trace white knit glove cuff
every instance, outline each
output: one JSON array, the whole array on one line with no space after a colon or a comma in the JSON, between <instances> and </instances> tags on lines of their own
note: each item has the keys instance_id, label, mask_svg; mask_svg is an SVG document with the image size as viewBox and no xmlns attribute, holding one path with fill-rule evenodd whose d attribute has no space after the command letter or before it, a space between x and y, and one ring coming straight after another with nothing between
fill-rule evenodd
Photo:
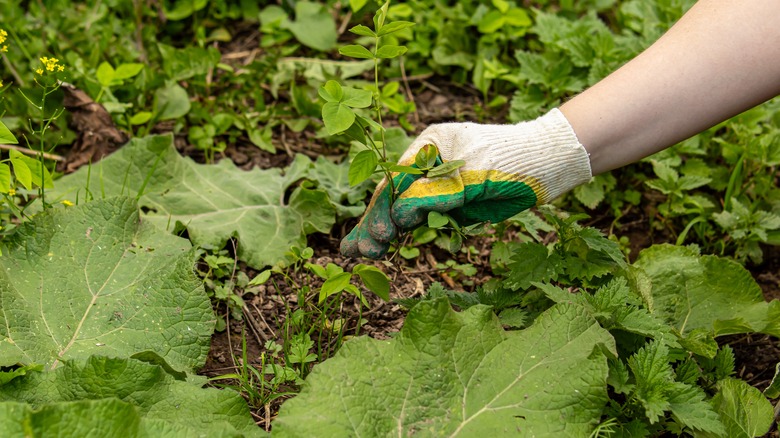
<instances>
[{"instance_id":1,"label":"white knit glove cuff","mask_svg":"<svg viewBox=\"0 0 780 438\"><path fill-rule=\"evenodd\" d=\"M547 203L577 186L588 182L592 177L589 157L587 152L579 142L573 129L561 111L557 108L534 120L513 125L492 126L480 133L485 149L479 163L472 161L468 168L489 170L493 169L526 177L537 195L537 204Z\"/></svg>"}]
</instances>

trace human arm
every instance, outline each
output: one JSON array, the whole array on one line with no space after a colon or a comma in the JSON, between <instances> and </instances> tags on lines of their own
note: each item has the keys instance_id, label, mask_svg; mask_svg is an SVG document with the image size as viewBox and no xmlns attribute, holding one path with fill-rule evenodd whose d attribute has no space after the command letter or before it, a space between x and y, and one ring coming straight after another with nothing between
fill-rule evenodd
<instances>
[{"instance_id":1,"label":"human arm","mask_svg":"<svg viewBox=\"0 0 780 438\"><path fill-rule=\"evenodd\" d=\"M538 203L543 203L588 180L591 174L598 174L631 163L683 140L780 93L780 26L774 26L780 14L780 2L773 0L701 0L660 39L637 57L589 89L576 96L561 107L554 130L548 130L537 120L517 125L470 125L467 131L462 124L435 125L425 131L413 146L412 151L427 141L438 146L440 150L457 149L458 155L442 155L443 160L458 159L481 166L487 156L493 158L488 170L498 175L505 168L520 169L510 173L519 181L530 175L539 183L521 197L510 193L485 190L480 198L468 197L469 190L452 191L451 178L417 180L408 194L401 193L394 205L389 198L376 202L384 191L380 189L372 200L365 217L342 243L342 253L378 257L385 252L398 230L416 227L429 211L450 211L455 204L438 202L444 193L450 199L460 196L458 209L478 204L484 207L470 217L474 219L494 220L489 211L512 210L516 213ZM572 154L565 160L555 158L560 148L575 150L584 147L581 154ZM495 177L471 185L481 188L494 186ZM533 136L513 127L533 125ZM533 151L542 161L529 160L528 151ZM540 153L540 144L550 147L548 153ZM573 135L559 136L552 133L568 131ZM558 187L547 191L552 182ZM498 142L494 135L503 132ZM546 136L550 142L538 142Z\"/></svg>"},{"instance_id":2,"label":"human arm","mask_svg":"<svg viewBox=\"0 0 780 438\"><path fill-rule=\"evenodd\" d=\"M594 175L631 163L668 147L780 94L780 28L777 24L780 17L780 2L773 0L700 0L666 33L645 51L592 87L568 101L560 108L589 154Z\"/></svg>"}]
</instances>

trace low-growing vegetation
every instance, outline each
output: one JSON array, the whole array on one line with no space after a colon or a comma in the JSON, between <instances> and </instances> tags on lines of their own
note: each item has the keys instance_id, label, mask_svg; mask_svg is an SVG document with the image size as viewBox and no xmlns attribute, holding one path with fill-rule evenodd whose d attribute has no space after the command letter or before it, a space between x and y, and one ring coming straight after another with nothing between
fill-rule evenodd
<instances>
[{"instance_id":1,"label":"low-growing vegetation","mask_svg":"<svg viewBox=\"0 0 780 438\"><path fill-rule=\"evenodd\" d=\"M414 136L430 124L449 121L512 123L536 117L593 84L653 42L689 8L694 0L486 1L415 0L388 4L367 0L264 3L229 0L165 1L161 2L45 0L0 3L0 395L0 436L441 436L738 437L776 436L780 376L780 250L780 101L772 100L639 163L599 176L560 199L497 224L462 226L446 214L430 213L426 224L401 236L383 261L351 260L338 254L339 242L357 222L382 177L389 179L389 198L417 176L449 173L463 163L441 163L435 146L421 149L412 167L395 164Z\"/></svg>"}]
</instances>

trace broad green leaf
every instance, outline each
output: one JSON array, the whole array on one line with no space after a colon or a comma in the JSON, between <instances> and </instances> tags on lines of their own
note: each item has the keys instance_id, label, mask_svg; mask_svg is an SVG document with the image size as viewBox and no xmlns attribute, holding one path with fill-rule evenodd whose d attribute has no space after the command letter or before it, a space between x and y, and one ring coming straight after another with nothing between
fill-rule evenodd
<instances>
[{"instance_id":1,"label":"broad green leaf","mask_svg":"<svg viewBox=\"0 0 780 438\"><path fill-rule=\"evenodd\" d=\"M354 58L363 59L374 59L374 54L364 47L360 45L347 45L339 49L340 54Z\"/></svg>"},{"instance_id":2,"label":"broad green leaf","mask_svg":"<svg viewBox=\"0 0 780 438\"><path fill-rule=\"evenodd\" d=\"M366 3L367 5L368 0L349 0L350 6L353 12L356 12L362 8Z\"/></svg>"},{"instance_id":3,"label":"broad green leaf","mask_svg":"<svg viewBox=\"0 0 780 438\"><path fill-rule=\"evenodd\" d=\"M16 180L23 185L26 189L31 190L33 182L31 171L27 163L19 153L11 149L11 157L10 161ZM18 157L14 155L18 153Z\"/></svg>"},{"instance_id":4,"label":"broad green leaf","mask_svg":"<svg viewBox=\"0 0 780 438\"><path fill-rule=\"evenodd\" d=\"M98 67L96 71L96 77L98 81L102 86L107 87L112 86L115 76L115 71L113 67L107 62L102 62Z\"/></svg>"},{"instance_id":5,"label":"broad green leaf","mask_svg":"<svg viewBox=\"0 0 780 438\"><path fill-rule=\"evenodd\" d=\"M129 121L131 125L139 125L147 123L151 119L153 114L148 111L140 111L131 117Z\"/></svg>"},{"instance_id":6,"label":"broad green leaf","mask_svg":"<svg viewBox=\"0 0 780 438\"><path fill-rule=\"evenodd\" d=\"M342 87L340 83L334 80L329 80L318 89L318 94L327 102L341 102L343 95L343 91Z\"/></svg>"},{"instance_id":7,"label":"broad green leaf","mask_svg":"<svg viewBox=\"0 0 780 438\"><path fill-rule=\"evenodd\" d=\"M92 356L78 361L69 361L53 372L36 373L16 379L0 388L0 430L10 430L26 426L41 432L32 436L49 436L49 432L59 436L120 436L124 437L161 436L253 436L261 434L251 417L246 403L238 393L202 387L198 383L177 380L158 366L132 359Z\"/></svg>"},{"instance_id":8,"label":"broad green leaf","mask_svg":"<svg viewBox=\"0 0 780 438\"><path fill-rule=\"evenodd\" d=\"M364 25L357 25L348 30L353 33L361 36L376 37L376 33L371 29L368 27Z\"/></svg>"},{"instance_id":9,"label":"broad green leaf","mask_svg":"<svg viewBox=\"0 0 780 438\"><path fill-rule=\"evenodd\" d=\"M179 0L174 2L174 6L170 9L166 8L163 9L166 20L176 21L181 20L204 8L208 4L208 0Z\"/></svg>"},{"instance_id":10,"label":"broad green leaf","mask_svg":"<svg viewBox=\"0 0 780 438\"><path fill-rule=\"evenodd\" d=\"M325 127L329 135L334 135L345 131L355 122L355 114L351 108L339 102L326 102L322 108L322 116Z\"/></svg>"},{"instance_id":11,"label":"broad green leaf","mask_svg":"<svg viewBox=\"0 0 780 438\"><path fill-rule=\"evenodd\" d=\"M441 213L434 211L430 211L427 217L427 221L428 227L433 228L440 228L445 226L449 223L449 219Z\"/></svg>"},{"instance_id":12,"label":"broad green leaf","mask_svg":"<svg viewBox=\"0 0 780 438\"><path fill-rule=\"evenodd\" d=\"M214 47L203 48L191 45L181 49L174 48L165 44L157 44L163 63L163 70L171 81L175 82L191 78L195 76L203 77L216 67L220 60L221 56L220 52Z\"/></svg>"},{"instance_id":13,"label":"broad green leaf","mask_svg":"<svg viewBox=\"0 0 780 438\"><path fill-rule=\"evenodd\" d=\"M336 45L338 35L336 25L333 17L325 7L319 3L304 1L299 1L295 3L295 20L286 22L283 26L290 30L298 41L302 44L313 49L324 51L328 51L334 48Z\"/></svg>"},{"instance_id":14,"label":"broad green leaf","mask_svg":"<svg viewBox=\"0 0 780 438\"><path fill-rule=\"evenodd\" d=\"M186 240L161 231L140 219L137 204L129 198L113 198L62 209L50 209L35 216L33 220L20 226L8 242L9 252L0 259L0 300L3 304L3 312L0 316L0 365L40 363L49 368L57 367L65 359L84 358L96 353L125 356L145 351L154 351L176 369L188 371L203 365L214 323L214 316L202 284L192 271L193 255Z\"/></svg>"},{"instance_id":15,"label":"broad green leaf","mask_svg":"<svg viewBox=\"0 0 780 438\"><path fill-rule=\"evenodd\" d=\"M96 197L123 194L134 196L144 187L139 203L145 210L144 219L172 232L186 228L194 245L222 248L231 237L238 237L238 258L256 269L276 264L285 259L285 255L291 246L305 247L305 234L313 232L328 232L335 221L333 209L325 192L299 187L293 190L286 202L284 193L295 183L306 175L311 163L304 155L298 155L289 168L245 171L237 167L228 159L213 165L203 165L182 157L176 152L170 136L152 136L132 140L118 151L97 163L59 179L55 188L47 192L47 200L54 202L67 199L75 203L77 199L84 199L86 188Z\"/></svg>"},{"instance_id":16,"label":"broad green leaf","mask_svg":"<svg viewBox=\"0 0 780 438\"><path fill-rule=\"evenodd\" d=\"M490 34L495 32L499 30L505 24L506 20L505 14L499 10L491 10L481 18L477 26L478 32L485 34Z\"/></svg>"},{"instance_id":17,"label":"broad green leaf","mask_svg":"<svg viewBox=\"0 0 780 438\"><path fill-rule=\"evenodd\" d=\"M11 169L7 163L0 163L0 193L8 193L11 187Z\"/></svg>"},{"instance_id":18,"label":"broad green leaf","mask_svg":"<svg viewBox=\"0 0 780 438\"><path fill-rule=\"evenodd\" d=\"M372 176L378 163L378 158L373 150L363 150L354 157L350 165L348 177L350 186L355 186L365 181Z\"/></svg>"},{"instance_id":19,"label":"broad green leaf","mask_svg":"<svg viewBox=\"0 0 780 438\"><path fill-rule=\"evenodd\" d=\"M445 298L418 303L410 312L400 333L393 340L381 341L362 337L346 342L335 356L314 368L299 396L285 402L274 424L274 433L281 436L404 436L415 434L422 436L507 436L521 431L524 436L587 436L599 421L606 402L607 354L616 354L612 337L581 309L564 305L555 306L540 316L530 328L506 333L488 306L477 305L461 313L454 312Z\"/></svg>"},{"instance_id":20,"label":"broad green leaf","mask_svg":"<svg viewBox=\"0 0 780 438\"><path fill-rule=\"evenodd\" d=\"M416 24L414 22L402 21L396 21L385 24L377 34L378 36L382 36L412 27Z\"/></svg>"},{"instance_id":21,"label":"broad green leaf","mask_svg":"<svg viewBox=\"0 0 780 438\"><path fill-rule=\"evenodd\" d=\"M713 399L712 402L726 429L726 435L730 438L750 438L764 436L770 429L774 415L772 406L759 390L738 379L728 378L718 382L718 392Z\"/></svg>"},{"instance_id":22,"label":"broad green leaf","mask_svg":"<svg viewBox=\"0 0 780 438\"><path fill-rule=\"evenodd\" d=\"M138 63L124 63L117 66L114 73L114 79L119 80L123 80L131 78L139 74L144 67L144 64Z\"/></svg>"},{"instance_id":23,"label":"broad green leaf","mask_svg":"<svg viewBox=\"0 0 780 438\"><path fill-rule=\"evenodd\" d=\"M358 89L350 87L343 87L343 96L341 100L342 103L352 108L366 108L372 104L372 94L370 91Z\"/></svg>"},{"instance_id":24,"label":"broad green leaf","mask_svg":"<svg viewBox=\"0 0 780 438\"><path fill-rule=\"evenodd\" d=\"M190 111L191 105L186 90L177 83L173 82L169 82L163 87L159 88L155 91L156 107L156 120L163 120L177 119L182 117Z\"/></svg>"},{"instance_id":25,"label":"broad green leaf","mask_svg":"<svg viewBox=\"0 0 780 438\"><path fill-rule=\"evenodd\" d=\"M407 52L407 48L403 46L391 45L383 45L377 49L376 54L376 58L386 59L395 58L400 56Z\"/></svg>"},{"instance_id":26,"label":"broad green leaf","mask_svg":"<svg viewBox=\"0 0 780 438\"><path fill-rule=\"evenodd\" d=\"M390 284L387 275L377 268L376 267L359 264L353 268L353 273L357 274L361 279L364 285L370 290L385 301L389 301Z\"/></svg>"},{"instance_id":27,"label":"broad green leaf","mask_svg":"<svg viewBox=\"0 0 780 438\"><path fill-rule=\"evenodd\" d=\"M349 185L349 172L350 164L345 160L337 164L332 162L323 156L319 156L309 172L309 178L317 183L317 187L327 192L329 198L337 213L338 217L344 218L360 216L365 209L364 199L371 186L370 181L354 186Z\"/></svg>"},{"instance_id":28,"label":"broad green leaf","mask_svg":"<svg viewBox=\"0 0 780 438\"><path fill-rule=\"evenodd\" d=\"M5 124L0 120L0 144L18 144L18 141Z\"/></svg>"},{"instance_id":29,"label":"broad green leaf","mask_svg":"<svg viewBox=\"0 0 780 438\"><path fill-rule=\"evenodd\" d=\"M336 293L343 291L346 286L349 285L352 274L348 272L341 272L327 279L323 284L321 288L319 300L321 303L327 297Z\"/></svg>"},{"instance_id":30,"label":"broad green leaf","mask_svg":"<svg viewBox=\"0 0 780 438\"><path fill-rule=\"evenodd\" d=\"M747 270L734 261L709 255L699 256L697 249L667 245L657 245L641 251L635 266L642 268L651 278L656 313L683 334L696 329L712 330L716 336L731 334L757 332L780 336L780 301L776 300L767 303L760 288Z\"/></svg>"}]
</instances>

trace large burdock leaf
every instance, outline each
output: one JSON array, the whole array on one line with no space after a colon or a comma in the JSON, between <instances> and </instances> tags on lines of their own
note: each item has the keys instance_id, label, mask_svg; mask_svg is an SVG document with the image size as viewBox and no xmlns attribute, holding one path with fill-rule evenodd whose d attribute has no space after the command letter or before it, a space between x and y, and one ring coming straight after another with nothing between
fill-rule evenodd
<instances>
[{"instance_id":1,"label":"large burdock leaf","mask_svg":"<svg viewBox=\"0 0 780 438\"><path fill-rule=\"evenodd\" d=\"M79 359L98 353L106 355L127 357L136 354L160 357L178 371L188 371L204 364L214 323L214 315L202 285L193 272L194 255L187 240L171 235L140 221L137 204L130 198L113 198L68 208L49 209L19 228L7 243L9 251L0 258L0 366L36 363L55 369L63 359Z\"/></svg>"},{"instance_id":2,"label":"large burdock leaf","mask_svg":"<svg viewBox=\"0 0 780 438\"><path fill-rule=\"evenodd\" d=\"M125 194L136 196L140 193L139 204L145 210L144 219L172 232L185 226L193 243L200 246L222 248L231 237L238 237L238 257L256 269L279 263L292 245L304 245L306 234L314 232L328 232L335 221L335 210L324 191L296 187L288 197L287 190L308 172L311 162L300 154L288 168L244 171L226 159L214 165L202 165L179 155L173 147L171 136L152 136L131 141L114 154L88 168L83 168L58 180L55 190L47 191L47 200L68 200L74 203L85 198L88 191L93 198Z\"/></svg>"},{"instance_id":3,"label":"large burdock leaf","mask_svg":"<svg viewBox=\"0 0 780 438\"><path fill-rule=\"evenodd\" d=\"M651 279L653 297L657 315L664 319L684 335L692 330L701 329L714 332L715 336L741 333L760 332L780 337L780 300L766 302L761 290L749 272L735 261L710 255L701 256L695 248L669 245L657 245L642 251L635 265L643 269Z\"/></svg>"},{"instance_id":4,"label":"large burdock leaf","mask_svg":"<svg viewBox=\"0 0 780 438\"><path fill-rule=\"evenodd\" d=\"M54 436L75 437L94 436L117 437L193 437L254 436L263 433L253 422L245 400L235 391L203 388L196 384L177 380L160 367L131 359L94 356L80 361L65 361L63 365L52 372L34 373L16 379L0 388L0 436Z\"/></svg>"},{"instance_id":5,"label":"large burdock leaf","mask_svg":"<svg viewBox=\"0 0 780 438\"><path fill-rule=\"evenodd\" d=\"M336 356L315 368L299 396L286 402L274 424L274 434L281 436L473 436L587 436L598 421L606 401L607 355L615 354L614 339L580 308L564 304L556 305L537 319L533 326L521 331L505 332L488 307L475 306L462 313L453 312L445 298L420 303L412 309L400 334L389 342L360 338L345 343Z\"/></svg>"}]
</instances>

